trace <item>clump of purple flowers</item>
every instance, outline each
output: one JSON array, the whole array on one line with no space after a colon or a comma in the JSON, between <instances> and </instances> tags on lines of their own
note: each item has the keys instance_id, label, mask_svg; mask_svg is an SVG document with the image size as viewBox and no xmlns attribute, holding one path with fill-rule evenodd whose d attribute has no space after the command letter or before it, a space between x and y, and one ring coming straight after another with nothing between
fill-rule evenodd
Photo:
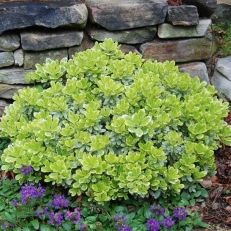
<instances>
[{"instance_id":1,"label":"clump of purple flowers","mask_svg":"<svg viewBox=\"0 0 231 231\"><path fill-rule=\"evenodd\" d=\"M49 224L57 226L61 225L64 219L63 215L61 211L57 212L52 211L48 213L48 219L49 217L48 224Z\"/></svg>"},{"instance_id":2,"label":"clump of purple flowers","mask_svg":"<svg viewBox=\"0 0 231 231\"><path fill-rule=\"evenodd\" d=\"M32 184L27 184L23 186L22 185L20 192L20 193L22 204L25 204L29 201L27 200L40 198L43 197L45 194L45 189L40 185L36 186Z\"/></svg>"},{"instance_id":3,"label":"clump of purple flowers","mask_svg":"<svg viewBox=\"0 0 231 231\"><path fill-rule=\"evenodd\" d=\"M73 212L69 211L66 211L65 216L65 218L75 224L78 224L79 223L81 218L79 217L81 216L80 211L78 208L75 208Z\"/></svg>"},{"instance_id":4,"label":"clump of purple flowers","mask_svg":"<svg viewBox=\"0 0 231 231\"><path fill-rule=\"evenodd\" d=\"M121 214L116 214L114 217L115 227L117 230L118 231L132 231L132 229L128 226L127 221L127 217L125 215Z\"/></svg>"},{"instance_id":5,"label":"clump of purple flowers","mask_svg":"<svg viewBox=\"0 0 231 231\"><path fill-rule=\"evenodd\" d=\"M163 227L167 228L165 229L170 229L175 223L175 222L170 216L166 216L168 217L165 217L161 223L162 223Z\"/></svg>"},{"instance_id":6,"label":"clump of purple flowers","mask_svg":"<svg viewBox=\"0 0 231 231\"><path fill-rule=\"evenodd\" d=\"M149 231L159 231L160 229L160 225L159 221L156 220L152 218L150 218L149 220L148 218L147 224L146 224Z\"/></svg>"},{"instance_id":7,"label":"clump of purple flowers","mask_svg":"<svg viewBox=\"0 0 231 231\"><path fill-rule=\"evenodd\" d=\"M151 206L150 209L151 212L158 216L164 215L165 214L165 210L167 210L159 205L154 204L154 205Z\"/></svg>"},{"instance_id":8,"label":"clump of purple flowers","mask_svg":"<svg viewBox=\"0 0 231 231\"><path fill-rule=\"evenodd\" d=\"M161 228L162 227L165 229L171 229L176 223L177 222L185 220L188 214L184 208L183 207L179 207L174 209L172 215L174 216L166 216L166 209L158 205L155 204L150 207L150 211L154 214L155 219L153 218L148 219L146 224L149 231L159 231Z\"/></svg>"},{"instance_id":9,"label":"clump of purple flowers","mask_svg":"<svg viewBox=\"0 0 231 231\"><path fill-rule=\"evenodd\" d=\"M52 206L56 209L58 209L67 208L69 204L69 201L62 195L55 195L51 203Z\"/></svg>"},{"instance_id":10,"label":"clump of purple flowers","mask_svg":"<svg viewBox=\"0 0 231 231\"><path fill-rule=\"evenodd\" d=\"M185 220L188 214L184 208L183 207L179 207L179 208L174 209L173 214L174 218L175 218L180 221Z\"/></svg>"},{"instance_id":11,"label":"clump of purple flowers","mask_svg":"<svg viewBox=\"0 0 231 231\"><path fill-rule=\"evenodd\" d=\"M20 172L25 176L26 176L33 172L34 170L32 166L24 166L20 168Z\"/></svg>"}]
</instances>

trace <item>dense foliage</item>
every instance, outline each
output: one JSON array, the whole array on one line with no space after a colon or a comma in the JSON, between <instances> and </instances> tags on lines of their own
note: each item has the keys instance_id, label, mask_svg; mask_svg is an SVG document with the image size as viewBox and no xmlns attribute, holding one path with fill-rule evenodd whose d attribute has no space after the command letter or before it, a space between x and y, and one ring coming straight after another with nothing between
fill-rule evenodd
<instances>
[{"instance_id":1,"label":"dense foliage","mask_svg":"<svg viewBox=\"0 0 231 231\"><path fill-rule=\"evenodd\" d=\"M227 23L223 24L217 24L213 25L213 32L215 35L215 36L217 43L217 51L218 55L224 57L222 56L227 56L231 55L231 23Z\"/></svg>"},{"instance_id":2,"label":"dense foliage","mask_svg":"<svg viewBox=\"0 0 231 231\"><path fill-rule=\"evenodd\" d=\"M42 179L53 184L65 186L73 196L85 194L89 197L99 202L114 200L118 198L126 198L130 195L145 197L149 194L156 196L178 194L181 190L193 185L208 174L214 172L214 158L213 151L218 148L220 142L230 143L230 128L223 119L227 115L228 105L215 97L216 92L212 86L207 86L197 78L193 79L186 73L180 73L174 62L159 63L155 61L143 60L140 55L134 53L124 54L119 50L118 45L111 40L107 40L103 43L97 44L92 49L76 54L70 61L48 61L43 65L37 65L37 70L27 76L28 80L37 84L42 83L34 88L23 89L14 97L15 102L7 108L0 125L1 129L1 136L11 139L11 143L4 151L2 157L2 170L10 170L16 173L16 179L23 183L25 176L20 169L31 166L33 172L25 177L30 181L37 182Z\"/></svg>"},{"instance_id":3,"label":"dense foliage","mask_svg":"<svg viewBox=\"0 0 231 231\"><path fill-rule=\"evenodd\" d=\"M36 230L45 231L56 231L54 230L65 231L78 230L85 231L89 230L94 231L148 231L171 230L187 231L197 227L205 227L205 225L200 219L197 214L192 214L182 207L166 208L158 204L152 204L147 201L133 200L111 203L106 203L102 205L90 202L83 198L77 201L64 195L60 189L56 188L45 187L40 185L26 184L20 187L18 183L14 180L0 180L0 230L23 231L32 231Z\"/></svg>"}]
</instances>

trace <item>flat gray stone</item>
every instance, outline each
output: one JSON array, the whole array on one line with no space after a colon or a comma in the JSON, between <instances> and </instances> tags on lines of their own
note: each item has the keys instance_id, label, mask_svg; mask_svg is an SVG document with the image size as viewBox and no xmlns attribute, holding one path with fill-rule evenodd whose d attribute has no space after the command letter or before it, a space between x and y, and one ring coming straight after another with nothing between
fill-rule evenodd
<instances>
[{"instance_id":1,"label":"flat gray stone","mask_svg":"<svg viewBox=\"0 0 231 231\"><path fill-rule=\"evenodd\" d=\"M183 3L186 4L193 5L197 6L200 16L204 17L205 16L209 16L213 13L217 6L217 0L183 0Z\"/></svg>"},{"instance_id":2,"label":"flat gray stone","mask_svg":"<svg viewBox=\"0 0 231 231\"><path fill-rule=\"evenodd\" d=\"M190 63L179 65L179 67L180 71L188 73L191 77L199 77L201 81L203 81L209 84L210 81L209 80L207 67L206 67L205 63L201 62L192 62L194 63Z\"/></svg>"},{"instance_id":3,"label":"flat gray stone","mask_svg":"<svg viewBox=\"0 0 231 231\"><path fill-rule=\"evenodd\" d=\"M86 0L85 2L88 8L91 22L95 23L111 31L131 29L139 27L143 27L157 25L164 22L166 17L168 4L167 6L167 0L115 0L111 1L107 0Z\"/></svg>"},{"instance_id":4,"label":"flat gray stone","mask_svg":"<svg viewBox=\"0 0 231 231\"><path fill-rule=\"evenodd\" d=\"M14 63L14 59L13 52L0 52L0 68L3 67L12 66Z\"/></svg>"},{"instance_id":5,"label":"flat gray stone","mask_svg":"<svg viewBox=\"0 0 231 231\"><path fill-rule=\"evenodd\" d=\"M9 103L4 100L0 100L0 117L2 117L4 113L5 108L10 105Z\"/></svg>"},{"instance_id":6,"label":"flat gray stone","mask_svg":"<svg viewBox=\"0 0 231 231\"><path fill-rule=\"evenodd\" d=\"M14 51L14 57L15 65L18 66L23 66L24 60L23 50L21 49L17 49L19 50Z\"/></svg>"},{"instance_id":7,"label":"flat gray stone","mask_svg":"<svg viewBox=\"0 0 231 231\"><path fill-rule=\"evenodd\" d=\"M35 1L12 1L8 2L0 3L0 33L10 30L26 28L34 26L38 26L42 27L49 28L70 27L81 28L85 27L87 20L88 14L87 9L85 5L82 1L78 0L52 1L48 1L39 0Z\"/></svg>"},{"instance_id":8,"label":"flat gray stone","mask_svg":"<svg viewBox=\"0 0 231 231\"><path fill-rule=\"evenodd\" d=\"M163 39L176 38L187 38L198 37L203 37L207 34L209 27L210 29L211 23L212 23L210 19L204 19L200 20L198 25L196 26L185 27L183 26L173 26L170 24L165 23L158 26L158 37Z\"/></svg>"},{"instance_id":9,"label":"flat gray stone","mask_svg":"<svg viewBox=\"0 0 231 231\"><path fill-rule=\"evenodd\" d=\"M211 78L211 82L215 87L219 93L220 94L224 96L230 101L231 101L231 81L230 81L217 71L215 71L213 77Z\"/></svg>"},{"instance_id":10,"label":"flat gray stone","mask_svg":"<svg viewBox=\"0 0 231 231\"><path fill-rule=\"evenodd\" d=\"M20 39L19 35L15 34L2 34L4 35L0 35L0 51L13 51L17 49L20 45Z\"/></svg>"},{"instance_id":11,"label":"flat gray stone","mask_svg":"<svg viewBox=\"0 0 231 231\"><path fill-rule=\"evenodd\" d=\"M215 69L220 73L225 76L225 77L231 81L231 56L229 56L227 57L218 59Z\"/></svg>"},{"instance_id":12,"label":"flat gray stone","mask_svg":"<svg viewBox=\"0 0 231 231\"><path fill-rule=\"evenodd\" d=\"M14 95L18 90L23 88L24 86L15 85L1 84L0 85L0 98L7 99L12 99Z\"/></svg>"},{"instance_id":13,"label":"flat gray stone","mask_svg":"<svg viewBox=\"0 0 231 231\"><path fill-rule=\"evenodd\" d=\"M214 50L213 42L211 38L204 37L206 38L198 38L178 40L173 40L165 41L155 40L151 42L142 44L140 47L141 53L142 53L144 58L156 59L157 61L173 60L177 62L189 62L209 59L212 55Z\"/></svg>"},{"instance_id":14,"label":"flat gray stone","mask_svg":"<svg viewBox=\"0 0 231 231\"><path fill-rule=\"evenodd\" d=\"M27 72L22 68L9 68L5 69L0 69L0 83L9 84L26 84L24 77Z\"/></svg>"},{"instance_id":15,"label":"flat gray stone","mask_svg":"<svg viewBox=\"0 0 231 231\"><path fill-rule=\"evenodd\" d=\"M27 32L22 32L21 35L21 41L22 47L24 50L35 51L47 50L51 49L69 47L80 45L82 41L83 37L83 33L82 31L70 30L64 30L66 31L48 32L41 31Z\"/></svg>"},{"instance_id":16,"label":"flat gray stone","mask_svg":"<svg viewBox=\"0 0 231 231\"><path fill-rule=\"evenodd\" d=\"M167 20L173 25L191 26L196 25L199 23L199 15L197 9L197 7L192 5L190 6L185 5L181 5L179 6L169 6L168 9L168 15Z\"/></svg>"},{"instance_id":17,"label":"flat gray stone","mask_svg":"<svg viewBox=\"0 0 231 231\"><path fill-rule=\"evenodd\" d=\"M156 27L148 27L144 28L140 28L122 31L117 31L111 32L103 29L99 29L93 28L89 29L88 32L89 36L94 40L100 41L104 41L107 38L111 38L115 41L122 43L129 44L137 44L146 42L150 41L154 39L156 35L157 29Z\"/></svg>"},{"instance_id":18,"label":"flat gray stone","mask_svg":"<svg viewBox=\"0 0 231 231\"><path fill-rule=\"evenodd\" d=\"M37 52L28 52L28 51L24 53L24 69L34 69L36 64L40 64L45 63L46 59L49 58L54 60L58 59L60 60L63 58L68 58L68 56L67 49L61 49L57 50L52 50Z\"/></svg>"}]
</instances>

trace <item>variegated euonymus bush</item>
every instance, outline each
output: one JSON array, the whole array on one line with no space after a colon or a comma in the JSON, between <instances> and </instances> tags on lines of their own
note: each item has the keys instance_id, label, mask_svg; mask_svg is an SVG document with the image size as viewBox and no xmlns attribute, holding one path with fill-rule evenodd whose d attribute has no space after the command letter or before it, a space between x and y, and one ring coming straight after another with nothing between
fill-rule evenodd
<instances>
[{"instance_id":1,"label":"variegated euonymus bush","mask_svg":"<svg viewBox=\"0 0 231 231\"><path fill-rule=\"evenodd\" d=\"M47 182L67 187L72 195L79 195L84 193L100 202L112 200L119 198L127 198L129 194L145 197L149 192L173 194L179 193L189 181L193 184L214 171L214 150L222 143L231 144L231 129L222 119L227 115L228 105L216 98L214 88L201 83L198 78L193 79L187 74L180 72L173 62L160 63L142 59L140 55L134 53L124 54L119 50L118 45L111 40L107 40L103 43L97 44L92 49L76 54L70 61L49 61L43 65L37 65L37 70L27 76L29 82L42 83L39 87L22 89L14 98L15 102L8 107L0 125L1 129L1 136L10 138L11 143L4 151L2 157L2 170L12 170L17 174L16 179L23 181L24 177L20 172L21 167L31 165L35 171L28 179L32 181L43 179Z\"/></svg>"}]
</instances>

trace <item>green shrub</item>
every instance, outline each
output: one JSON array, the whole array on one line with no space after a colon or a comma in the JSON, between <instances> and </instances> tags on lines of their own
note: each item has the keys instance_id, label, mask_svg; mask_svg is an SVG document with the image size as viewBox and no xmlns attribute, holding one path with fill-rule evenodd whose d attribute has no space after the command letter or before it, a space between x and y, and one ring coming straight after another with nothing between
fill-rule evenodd
<instances>
[{"instance_id":1,"label":"green shrub","mask_svg":"<svg viewBox=\"0 0 231 231\"><path fill-rule=\"evenodd\" d=\"M218 148L220 142L230 144L230 129L223 119L227 114L228 105L215 97L216 92L213 87L200 82L198 78L192 79L187 73L180 73L174 62L168 62L160 63L142 59L140 55L134 53L124 54L119 50L118 45L111 40L107 40L103 43L97 44L92 49L76 54L70 61L48 61L43 65L37 65L37 70L27 76L29 82L43 83L35 88L28 88L21 90L14 98L15 102L8 107L0 124L2 136L10 138L11 143L4 151L2 157L2 170L12 170L17 174L16 179L22 182L26 179L20 172L21 167L31 165L35 171L27 179L38 182L41 178L50 183L67 187L72 195L78 195L85 194L99 202L114 200L118 198L127 198L129 194L144 197L150 193L156 196L177 194L190 183L192 185L215 170L213 151Z\"/></svg>"}]
</instances>

